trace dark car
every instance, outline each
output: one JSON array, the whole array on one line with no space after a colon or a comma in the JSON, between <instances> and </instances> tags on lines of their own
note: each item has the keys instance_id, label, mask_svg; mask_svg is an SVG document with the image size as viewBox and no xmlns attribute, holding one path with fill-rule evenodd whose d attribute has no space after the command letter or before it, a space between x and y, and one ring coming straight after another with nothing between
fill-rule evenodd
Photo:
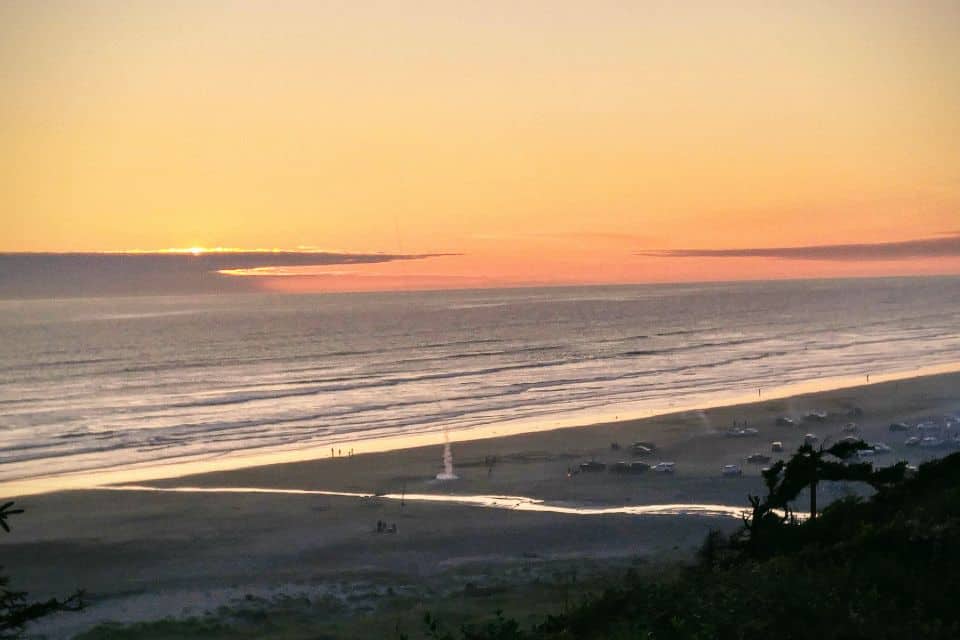
<instances>
[{"instance_id":1,"label":"dark car","mask_svg":"<svg viewBox=\"0 0 960 640\"><path fill-rule=\"evenodd\" d=\"M910 427L906 424L902 422L896 422L898 423L893 423L889 425L889 432L905 432L910 430Z\"/></svg>"},{"instance_id":2,"label":"dark car","mask_svg":"<svg viewBox=\"0 0 960 640\"><path fill-rule=\"evenodd\" d=\"M767 455L758 453L755 453L750 455L746 458L747 462L751 463L760 464L764 464L770 462L771 457Z\"/></svg>"},{"instance_id":3,"label":"dark car","mask_svg":"<svg viewBox=\"0 0 960 640\"><path fill-rule=\"evenodd\" d=\"M652 455L655 450L640 443L636 443L631 446L631 451L633 455L639 456L643 456Z\"/></svg>"},{"instance_id":4,"label":"dark car","mask_svg":"<svg viewBox=\"0 0 960 640\"><path fill-rule=\"evenodd\" d=\"M595 461L590 461L579 464L579 468L581 472L598 472L606 470L606 465L603 463Z\"/></svg>"}]
</instances>

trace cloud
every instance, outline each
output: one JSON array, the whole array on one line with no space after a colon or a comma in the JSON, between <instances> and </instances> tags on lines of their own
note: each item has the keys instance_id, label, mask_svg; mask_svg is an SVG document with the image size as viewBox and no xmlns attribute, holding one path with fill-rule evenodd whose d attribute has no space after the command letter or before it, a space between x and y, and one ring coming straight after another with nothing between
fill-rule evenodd
<instances>
[{"instance_id":1,"label":"cloud","mask_svg":"<svg viewBox=\"0 0 960 640\"><path fill-rule=\"evenodd\" d=\"M184 251L173 252L57 253L0 253L0 298L17 298L220 293L260 291L253 278L233 277L222 272L241 270L265 269L264 275L269 275L269 270L295 267L372 264L425 259L453 254L400 254L270 250L242 251L222 250Z\"/></svg>"},{"instance_id":2,"label":"cloud","mask_svg":"<svg viewBox=\"0 0 960 640\"><path fill-rule=\"evenodd\" d=\"M960 257L960 233L954 233L944 236L883 243L861 243L761 248L717 249L672 249L639 251L637 255L652 257L679 258L694 257L707 258L746 257L762 257L795 260L856 261L890 261L923 258Z\"/></svg>"}]
</instances>

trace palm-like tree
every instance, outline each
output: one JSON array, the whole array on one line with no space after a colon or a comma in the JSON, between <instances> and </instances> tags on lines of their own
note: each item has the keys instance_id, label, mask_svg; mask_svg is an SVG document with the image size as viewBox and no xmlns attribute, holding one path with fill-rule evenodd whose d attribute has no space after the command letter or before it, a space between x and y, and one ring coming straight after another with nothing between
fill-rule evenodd
<instances>
[{"instance_id":1,"label":"palm-like tree","mask_svg":"<svg viewBox=\"0 0 960 640\"><path fill-rule=\"evenodd\" d=\"M757 540L763 537L762 531L796 520L791 504L804 489L809 489L809 519L815 519L818 513L817 500L818 483L823 480L864 482L878 489L898 483L903 480L907 466L906 462L900 462L890 467L875 469L870 462L852 463L848 462L857 452L871 448L865 441L842 441L826 448L822 445L816 448L806 442L787 461L781 460L762 472L767 491L767 497L748 496L752 509L752 515L745 519L746 530L752 545L756 547Z\"/></svg>"}]
</instances>

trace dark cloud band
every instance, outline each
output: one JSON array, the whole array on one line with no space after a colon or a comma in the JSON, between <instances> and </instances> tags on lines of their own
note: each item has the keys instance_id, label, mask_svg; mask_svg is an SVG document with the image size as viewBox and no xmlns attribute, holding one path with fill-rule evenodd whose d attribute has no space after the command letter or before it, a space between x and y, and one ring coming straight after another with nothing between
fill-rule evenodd
<instances>
[{"instance_id":1,"label":"dark cloud band","mask_svg":"<svg viewBox=\"0 0 960 640\"><path fill-rule=\"evenodd\" d=\"M243 292L259 290L248 278L237 278L217 273L222 270L268 267L321 266L370 264L423 259L451 254L406 254L275 251L239 251L192 254L188 253L0 253L0 298L19 298Z\"/></svg>"},{"instance_id":2,"label":"dark cloud band","mask_svg":"<svg viewBox=\"0 0 960 640\"><path fill-rule=\"evenodd\" d=\"M881 243L859 243L768 248L714 249L677 249L640 251L637 255L652 257L682 258L695 257L702 258L759 257L800 260L859 261L886 261L922 258L960 257L960 234L952 234L944 237Z\"/></svg>"}]
</instances>

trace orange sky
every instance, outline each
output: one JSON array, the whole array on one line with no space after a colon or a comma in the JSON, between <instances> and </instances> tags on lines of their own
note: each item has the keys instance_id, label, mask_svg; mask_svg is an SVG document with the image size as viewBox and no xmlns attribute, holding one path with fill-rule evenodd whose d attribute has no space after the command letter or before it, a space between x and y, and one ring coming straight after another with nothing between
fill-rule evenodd
<instances>
[{"instance_id":1,"label":"orange sky","mask_svg":"<svg viewBox=\"0 0 960 640\"><path fill-rule=\"evenodd\" d=\"M761 258L660 258L635 255L645 249L697 249L892 242L960 231L960 5L956 2L739 2L509 2L453 0L386 2L9 1L0 8L0 251L74 251L203 246L296 248L303 245L342 251L408 253L456 252L462 256L328 269L321 275L262 279L266 287L282 290L681 280L960 272L960 256L856 261Z\"/></svg>"}]
</instances>

